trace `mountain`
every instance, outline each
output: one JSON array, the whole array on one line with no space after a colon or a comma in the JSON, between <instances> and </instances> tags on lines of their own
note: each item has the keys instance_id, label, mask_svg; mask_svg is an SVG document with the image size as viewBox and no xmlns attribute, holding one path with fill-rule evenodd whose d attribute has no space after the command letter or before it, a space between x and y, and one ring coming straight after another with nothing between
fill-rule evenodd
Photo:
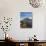
<instances>
[{"instance_id":1,"label":"mountain","mask_svg":"<svg viewBox=\"0 0 46 46\"><path fill-rule=\"evenodd\" d=\"M32 22L32 19L26 18L21 21L29 22Z\"/></svg>"},{"instance_id":2,"label":"mountain","mask_svg":"<svg viewBox=\"0 0 46 46\"><path fill-rule=\"evenodd\" d=\"M27 27L32 28L32 19L26 18L22 20L21 21L22 25L24 21L27 25Z\"/></svg>"}]
</instances>

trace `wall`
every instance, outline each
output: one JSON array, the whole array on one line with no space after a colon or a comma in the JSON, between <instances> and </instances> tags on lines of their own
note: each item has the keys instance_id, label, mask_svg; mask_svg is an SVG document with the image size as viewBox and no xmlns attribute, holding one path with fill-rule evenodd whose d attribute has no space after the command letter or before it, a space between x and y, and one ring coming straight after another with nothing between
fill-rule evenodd
<instances>
[{"instance_id":1,"label":"wall","mask_svg":"<svg viewBox=\"0 0 46 46\"><path fill-rule=\"evenodd\" d=\"M24 0L22 1L22 0L0 0L0 19L5 16L7 17L12 17L14 19L12 20L13 22L12 22L12 25L10 31L8 31L9 34L12 35L11 37L13 37L15 39L16 38L17 40L26 40L29 39L29 37L32 37L35 34L37 35L37 39L39 39L39 40L44 40L45 39L45 35L46 33L45 33L45 15L46 15L45 11L46 12L46 8L42 8L41 6L40 8L34 8L30 6L29 1L28 0ZM33 13L33 26L32 29L22 29L20 28L20 12L28 12L28 11ZM3 35L1 33L5 34L1 30L0 35ZM4 39L4 37L0 36L0 39L2 39L3 38ZM45 34L44 34L45 33Z\"/></svg>"}]
</instances>

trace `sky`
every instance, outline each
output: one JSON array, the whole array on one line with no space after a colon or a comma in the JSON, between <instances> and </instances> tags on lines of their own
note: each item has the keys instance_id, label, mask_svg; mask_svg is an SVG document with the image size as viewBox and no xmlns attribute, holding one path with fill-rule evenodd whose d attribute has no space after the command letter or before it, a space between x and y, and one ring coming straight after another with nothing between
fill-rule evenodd
<instances>
[{"instance_id":1,"label":"sky","mask_svg":"<svg viewBox=\"0 0 46 46\"><path fill-rule=\"evenodd\" d=\"M20 15L21 19L22 18L32 17L32 12L21 12Z\"/></svg>"}]
</instances>

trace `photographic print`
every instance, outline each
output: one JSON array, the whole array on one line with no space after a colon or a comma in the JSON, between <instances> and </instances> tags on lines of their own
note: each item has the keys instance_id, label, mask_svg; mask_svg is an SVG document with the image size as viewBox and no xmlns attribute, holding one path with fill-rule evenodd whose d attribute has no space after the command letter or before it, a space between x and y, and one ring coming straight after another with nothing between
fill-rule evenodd
<instances>
[{"instance_id":1,"label":"photographic print","mask_svg":"<svg viewBox=\"0 0 46 46\"><path fill-rule=\"evenodd\" d=\"M32 28L32 12L20 12L20 27L23 28Z\"/></svg>"}]
</instances>

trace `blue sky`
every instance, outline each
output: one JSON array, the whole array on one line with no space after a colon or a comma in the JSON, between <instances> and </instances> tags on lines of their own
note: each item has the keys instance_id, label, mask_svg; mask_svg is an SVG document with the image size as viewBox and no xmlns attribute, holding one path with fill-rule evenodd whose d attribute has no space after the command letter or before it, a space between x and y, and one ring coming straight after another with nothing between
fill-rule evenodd
<instances>
[{"instance_id":1,"label":"blue sky","mask_svg":"<svg viewBox=\"0 0 46 46\"><path fill-rule=\"evenodd\" d=\"M28 17L32 17L32 12L21 12L20 15L21 18Z\"/></svg>"}]
</instances>

